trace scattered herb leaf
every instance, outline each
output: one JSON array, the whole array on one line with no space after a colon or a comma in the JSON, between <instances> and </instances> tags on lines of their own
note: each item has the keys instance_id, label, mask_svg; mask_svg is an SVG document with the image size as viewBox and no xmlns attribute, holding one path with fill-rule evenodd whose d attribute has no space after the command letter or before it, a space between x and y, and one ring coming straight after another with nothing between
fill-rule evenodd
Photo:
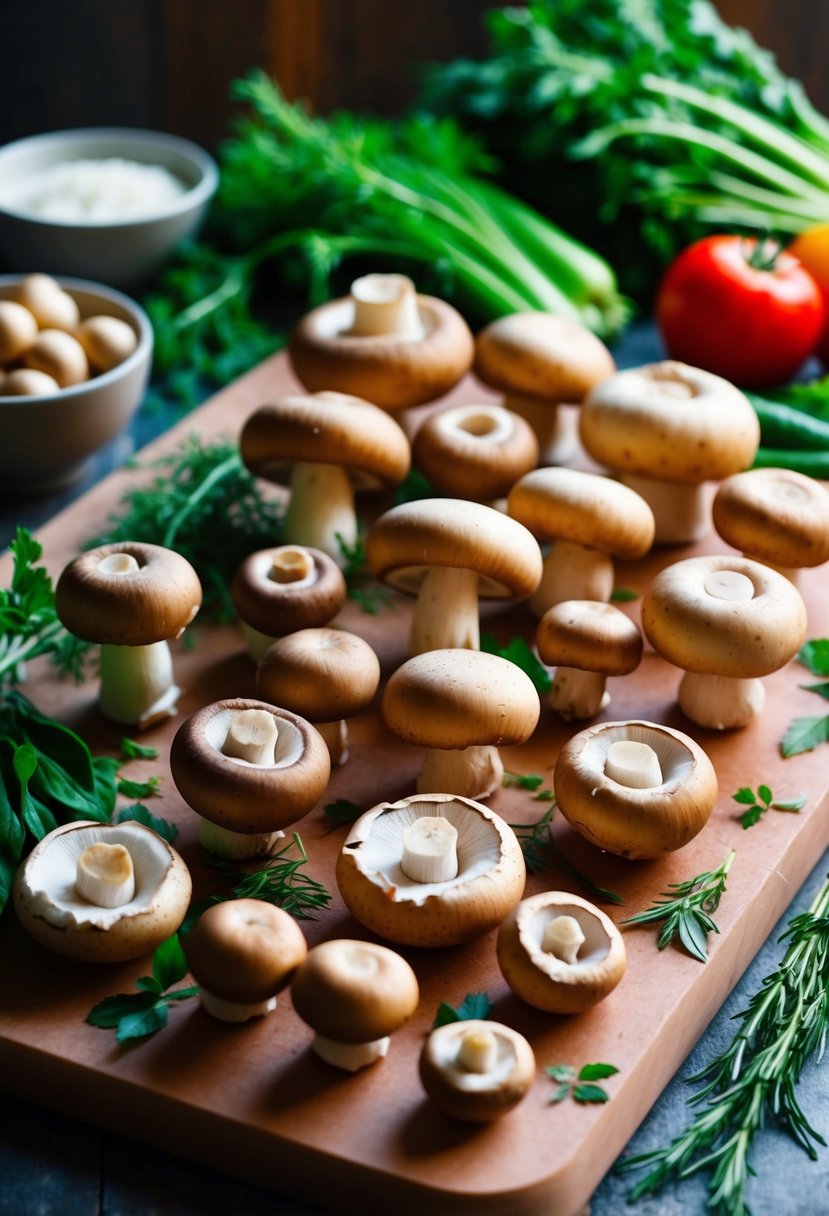
<instances>
[{"instance_id":1,"label":"scattered herb leaf","mask_svg":"<svg viewBox=\"0 0 829 1216\"><path fill-rule=\"evenodd\" d=\"M716 870L702 873L687 881L668 884L669 890L649 908L625 920L623 924L643 924L664 921L657 943L660 952L676 938L689 954L704 964L707 960L707 937L710 932L720 932L712 918L726 889L726 879L735 855L733 850Z\"/></svg>"},{"instance_id":2,"label":"scattered herb leaf","mask_svg":"<svg viewBox=\"0 0 829 1216\"><path fill-rule=\"evenodd\" d=\"M584 1104L595 1104L608 1102L610 1096L596 1081L606 1079L617 1074L619 1070L615 1066L604 1063L585 1064L577 1073L574 1067L567 1065L552 1065L545 1068L547 1075L556 1083L556 1087L550 1099L551 1104L558 1103L571 1095L575 1101Z\"/></svg>"},{"instance_id":3,"label":"scattered herb leaf","mask_svg":"<svg viewBox=\"0 0 829 1216\"><path fill-rule=\"evenodd\" d=\"M509 771L505 771L502 784L505 788L516 787L532 791L538 790L544 783L544 779L541 775L529 773L527 774L520 774Z\"/></svg>"},{"instance_id":4,"label":"scattered herb leaf","mask_svg":"<svg viewBox=\"0 0 829 1216\"><path fill-rule=\"evenodd\" d=\"M363 808L346 799L338 799L325 805L322 811L333 827L337 827L352 823L363 814Z\"/></svg>"},{"instance_id":5,"label":"scattered herb leaf","mask_svg":"<svg viewBox=\"0 0 829 1216\"><path fill-rule=\"evenodd\" d=\"M187 974L187 964L177 934L157 946L152 959L152 976L139 977L136 981L137 994L122 994L107 998L95 1005L86 1018L87 1023L98 1028L115 1029L117 1042L148 1037L167 1026L169 1002L187 999L198 995L200 990L197 986L169 991L172 986L182 980Z\"/></svg>"},{"instance_id":6,"label":"scattered herb leaf","mask_svg":"<svg viewBox=\"0 0 829 1216\"><path fill-rule=\"evenodd\" d=\"M615 587L611 593L610 598L612 602L624 603L636 601L640 598L640 593L632 588L622 587Z\"/></svg>"},{"instance_id":7,"label":"scattered herb leaf","mask_svg":"<svg viewBox=\"0 0 829 1216\"><path fill-rule=\"evenodd\" d=\"M481 650L504 658L513 663L528 675L540 694L548 693L552 685L552 677L529 645L523 638L516 636L503 645L490 633L482 633L480 640Z\"/></svg>"},{"instance_id":8,"label":"scattered herb leaf","mask_svg":"<svg viewBox=\"0 0 829 1216\"><path fill-rule=\"evenodd\" d=\"M433 1025L433 1029L448 1024L468 1020L487 1020L492 1012L492 1002L485 992L467 994L459 1006L455 1007L446 1002L442 1002L439 1007Z\"/></svg>"},{"instance_id":9,"label":"scattered herb leaf","mask_svg":"<svg viewBox=\"0 0 829 1216\"><path fill-rule=\"evenodd\" d=\"M813 750L820 744L824 742L829 742L829 715L819 716L800 717L793 720L788 728L780 745L782 755L786 758Z\"/></svg>"},{"instance_id":10,"label":"scattered herb leaf","mask_svg":"<svg viewBox=\"0 0 829 1216\"><path fill-rule=\"evenodd\" d=\"M769 809L790 812L799 812L806 803L806 795L801 795L785 801L775 800L771 789L765 785L759 785L756 794L750 787L742 787L732 796L734 801L748 808L739 817L744 830L754 826Z\"/></svg>"},{"instance_id":11,"label":"scattered herb leaf","mask_svg":"<svg viewBox=\"0 0 829 1216\"><path fill-rule=\"evenodd\" d=\"M543 779L532 774L525 775L509 774L510 781L503 784L512 784L536 791L532 800L551 802L542 816L532 824L509 824L517 837L523 853L528 872L532 874L541 873L553 858L576 881L600 901L622 906L624 899L616 892L599 886L575 867L559 848L552 834L551 826L556 807L554 793L550 790L537 788Z\"/></svg>"},{"instance_id":12,"label":"scattered herb leaf","mask_svg":"<svg viewBox=\"0 0 829 1216\"><path fill-rule=\"evenodd\" d=\"M170 843L174 842L178 836L179 830L177 826L162 818L154 816L148 809L140 803L136 803L120 809L115 818L114 822L121 823L127 821L135 821L149 828L162 838Z\"/></svg>"},{"instance_id":13,"label":"scattered herb leaf","mask_svg":"<svg viewBox=\"0 0 829 1216\"><path fill-rule=\"evenodd\" d=\"M117 793L122 796L139 799L156 796L160 793L160 788L162 781L161 776L152 776L145 781L140 782L121 777L117 783Z\"/></svg>"},{"instance_id":14,"label":"scattered herb leaf","mask_svg":"<svg viewBox=\"0 0 829 1216\"><path fill-rule=\"evenodd\" d=\"M394 495L394 505L400 505L410 502L417 501L435 496L435 490L424 474L419 470L412 467L403 482L397 488Z\"/></svg>"},{"instance_id":15,"label":"scattered herb leaf","mask_svg":"<svg viewBox=\"0 0 829 1216\"><path fill-rule=\"evenodd\" d=\"M158 750L154 747L142 745L131 739L124 737L121 742L121 755L124 760L139 759L154 759L158 757Z\"/></svg>"},{"instance_id":16,"label":"scattered herb leaf","mask_svg":"<svg viewBox=\"0 0 829 1216\"><path fill-rule=\"evenodd\" d=\"M797 655L797 659L814 675L825 677L829 677L829 639L811 639L802 646Z\"/></svg>"},{"instance_id":17,"label":"scattered herb leaf","mask_svg":"<svg viewBox=\"0 0 829 1216\"><path fill-rule=\"evenodd\" d=\"M353 545L347 544L339 532L336 537L344 563L342 572L346 582L348 595L367 615L377 615L381 609L390 605L392 601L391 593L384 587L375 582L366 564L365 544L362 536L358 536Z\"/></svg>"}]
</instances>

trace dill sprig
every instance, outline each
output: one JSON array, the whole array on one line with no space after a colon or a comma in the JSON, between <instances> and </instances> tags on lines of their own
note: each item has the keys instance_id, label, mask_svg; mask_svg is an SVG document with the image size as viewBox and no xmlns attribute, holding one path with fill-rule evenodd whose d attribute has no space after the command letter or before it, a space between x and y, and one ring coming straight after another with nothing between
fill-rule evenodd
<instances>
[{"instance_id":1,"label":"dill sprig","mask_svg":"<svg viewBox=\"0 0 829 1216\"><path fill-rule=\"evenodd\" d=\"M234 614L228 588L234 572L240 563L253 551L279 542L281 519L280 505L265 496L256 478L243 466L237 444L225 439L206 444L193 434L174 450L149 465L158 473L149 483L132 487L125 493L123 510L111 518L108 528L90 544L99 544L129 540L154 543L177 550L191 562L203 583L204 602L199 619L230 620Z\"/></svg>"},{"instance_id":2,"label":"dill sprig","mask_svg":"<svg viewBox=\"0 0 829 1216\"><path fill-rule=\"evenodd\" d=\"M542 789L534 794L535 801L543 797L551 803L542 816L533 824L509 824L518 839L529 873L536 874L544 870L553 859L578 883L600 901L620 905L625 902L617 892L599 886L583 873L561 852L552 834L551 827L556 805L552 791ZM529 783L535 775L519 776L508 774L512 784L522 784L525 788L536 789L535 785Z\"/></svg>"},{"instance_id":3,"label":"dill sprig","mask_svg":"<svg viewBox=\"0 0 829 1216\"><path fill-rule=\"evenodd\" d=\"M681 1180L702 1169L710 1169L708 1209L716 1216L749 1216L745 1195L748 1178L756 1172L749 1159L755 1137L767 1121L774 1121L814 1160L825 1139L811 1126L797 1100L796 1087L804 1065L815 1054L819 1060L824 1050L829 1022L829 878L823 884L808 911L794 916L780 940L789 942L778 970L765 978L744 1012L737 1015L741 1025L726 1050L688 1080L704 1083L689 1100L691 1106L704 1103L686 1129L665 1147L622 1160L618 1168L625 1171L650 1165L649 1173L632 1188L631 1200L660 1191L670 1179Z\"/></svg>"},{"instance_id":4,"label":"dill sprig","mask_svg":"<svg viewBox=\"0 0 829 1216\"><path fill-rule=\"evenodd\" d=\"M689 880L668 884L669 890L649 908L625 920L624 924L641 924L664 921L657 943L659 950L664 950L676 937L690 955L703 963L707 961L707 934L720 931L712 918L726 889L726 879L735 855L733 849L720 866L709 872L704 872Z\"/></svg>"}]
</instances>

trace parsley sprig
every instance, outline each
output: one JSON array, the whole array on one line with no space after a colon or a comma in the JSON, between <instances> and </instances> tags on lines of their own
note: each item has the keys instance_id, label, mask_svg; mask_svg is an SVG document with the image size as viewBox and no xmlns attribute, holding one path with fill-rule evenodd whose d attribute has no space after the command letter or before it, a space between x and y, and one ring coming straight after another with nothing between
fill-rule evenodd
<instances>
[{"instance_id":1,"label":"parsley sprig","mask_svg":"<svg viewBox=\"0 0 829 1216\"><path fill-rule=\"evenodd\" d=\"M685 1130L667 1146L623 1160L618 1168L625 1171L650 1166L649 1172L632 1188L631 1200L660 1191L669 1180L681 1180L703 1168L711 1170L708 1207L714 1216L747 1216L746 1191L749 1178L757 1172L749 1160L756 1137L766 1123L777 1123L813 1160L826 1141L809 1122L798 1103L796 1087L804 1065L812 1057L822 1055L829 1026L829 878L823 884L808 910L793 917L780 940L788 943L778 969L766 978L739 1017L739 1027L727 1048L689 1081L703 1083L689 1101L699 1109Z\"/></svg>"},{"instance_id":2,"label":"parsley sprig","mask_svg":"<svg viewBox=\"0 0 829 1216\"><path fill-rule=\"evenodd\" d=\"M577 1071L573 1066L560 1064L545 1067L545 1071L552 1081L556 1083L556 1087L550 1099L550 1104L559 1103L570 1095L577 1102L583 1104L593 1104L606 1103L610 1096L605 1089L594 1082L616 1075L619 1070L614 1065L598 1062L584 1065Z\"/></svg>"},{"instance_id":3,"label":"parsley sprig","mask_svg":"<svg viewBox=\"0 0 829 1216\"><path fill-rule=\"evenodd\" d=\"M798 813L806 803L806 795L799 795L787 800L775 800L771 788L761 783L757 788L756 792L749 787L741 787L732 796L734 801L747 808L739 817L743 828L747 829L757 824L769 809L780 811Z\"/></svg>"},{"instance_id":4,"label":"parsley sprig","mask_svg":"<svg viewBox=\"0 0 829 1216\"><path fill-rule=\"evenodd\" d=\"M720 866L711 871L702 873L689 880L668 884L669 890L649 908L621 922L627 924L644 924L663 921L657 944L660 952L677 938L688 954L703 963L707 961L707 938L710 932L718 933L719 929L712 918L726 889L726 879L735 855L733 849Z\"/></svg>"},{"instance_id":5,"label":"parsley sprig","mask_svg":"<svg viewBox=\"0 0 829 1216\"><path fill-rule=\"evenodd\" d=\"M433 1025L433 1029L456 1022L468 1020L488 1019L492 1010L492 1002L485 992L468 993L462 1002L456 1007L446 1002L441 1002L437 1011Z\"/></svg>"},{"instance_id":6,"label":"parsley sprig","mask_svg":"<svg viewBox=\"0 0 829 1216\"><path fill-rule=\"evenodd\" d=\"M196 986L169 991L186 976L188 970L186 961L177 934L157 946L152 958L152 975L139 977L134 983L139 993L118 995L107 998L95 1005L86 1018L88 1024L105 1029L115 1029L118 1043L147 1037L166 1027L170 1002L188 999L199 994L200 989Z\"/></svg>"},{"instance_id":7,"label":"parsley sprig","mask_svg":"<svg viewBox=\"0 0 829 1216\"><path fill-rule=\"evenodd\" d=\"M800 717L794 719L789 726L780 745L781 755L788 757L813 750L822 742L829 742L829 714ZM829 698L829 639L816 639L805 642L798 653L797 658L812 674L823 678L819 683L802 685L804 689L815 693L825 699Z\"/></svg>"}]
</instances>

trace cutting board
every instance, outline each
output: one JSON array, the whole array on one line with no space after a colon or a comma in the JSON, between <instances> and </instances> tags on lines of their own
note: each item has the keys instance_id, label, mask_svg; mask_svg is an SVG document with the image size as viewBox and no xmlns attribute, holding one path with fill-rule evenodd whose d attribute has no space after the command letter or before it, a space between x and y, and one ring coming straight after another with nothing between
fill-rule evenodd
<instances>
[{"instance_id":1,"label":"cutting board","mask_svg":"<svg viewBox=\"0 0 829 1216\"><path fill-rule=\"evenodd\" d=\"M719 775L720 797L707 827L683 850L659 861L630 863L599 853L556 816L553 835L562 854L593 881L622 895L623 907L603 906L617 922L647 907L670 884L718 866L733 847L736 854L704 966L674 947L658 952L653 927L625 928L629 970L618 989L594 1010L574 1018L542 1014L514 998L497 970L493 934L471 945L439 951L403 950L421 981L421 1003L412 1020L394 1037L388 1059L353 1076L335 1071L309 1052L311 1032L295 1015L287 992L273 1015L239 1027L212 1021L193 1000L173 1008L167 1030L133 1046L118 1047L113 1033L88 1027L83 1019L96 1001L131 989L149 962L100 968L69 965L32 944L9 915L0 924L0 974L6 979L0 992L0 1084L8 1091L249 1180L340 1210L452 1213L514 1213L518 1216L575 1216L769 933L829 841L826 750L782 760L777 745L792 717L820 712L797 662L769 677L764 715L745 730L720 735L690 726L674 704L680 674L650 651L635 675L610 682L612 701L599 720L648 719L687 731L708 751ZM419 1051L441 1001L459 1004L467 993L484 991L493 1001L493 1016L528 1036L539 1065L529 1096L510 1115L486 1127L452 1122L427 1104L416 1073ZM308 872L332 890L331 906L303 925L310 943L333 937L367 937L338 898L332 871L347 829L330 830L321 806L342 797L366 808L413 793L421 753L389 735L375 706L351 724L352 758L336 771L321 804L296 826L309 854ZM192 871L197 896L216 889L217 873L206 864L196 840L196 817L178 796L166 765L170 741L182 717L216 698L255 695L254 671L234 626L195 626L195 644L175 646L176 670L184 691L179 718L146 732L141 741L159 748L158 760L133 762L125 774L140 779L159 772L165 780L151 810L180 826L178 846ZM234 436L254 407L296 387L284 358L278 355L227 389L144 452L148 460L172 449L188 434ZM94 680L79 687L55 680L45 663L32 665L27 692L40 708L72 725L97 752L117 752L123 732L100 718ZM41 529L45 560L55 578L140 475L120 470ZM400 598L373 617L349 603L337 623L365 637L378 651L385 677L405 659L410 606ZM550 1102L553 1090L545 1065L611 1062L620 1071L604 1084L611 1099L602 1107ZM549 787L557 752L572 732L545 706L531 742L503 751L508 771L539 774ZM740 786L768 783L777 799L807 796L801 814L768 813L750 832L742 829L732 795ZM728 550L714 535L699 545L661 552L618 570L617 583L641 592L664 564L699 552ZM828 633L829 574L817 570L802 578L812 637ZM489 804L511 823L533 823L546 808L524 789L499 789ZM506 636L534 631L524 605L486 612L484 627ZM568 873L553 866L527 883L527 895L551 888L588 894ZM448 400L488 399L480 387L467 380ZM7 556L0 563L4 585L11 571ZM624 606L636 618L636 602Z\"/></svg>"}]
</instances>

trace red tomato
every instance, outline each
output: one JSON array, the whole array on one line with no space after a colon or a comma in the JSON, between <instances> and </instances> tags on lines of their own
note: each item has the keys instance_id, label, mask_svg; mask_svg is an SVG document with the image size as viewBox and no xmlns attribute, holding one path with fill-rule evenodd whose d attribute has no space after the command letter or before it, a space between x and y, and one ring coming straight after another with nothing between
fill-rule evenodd
<instances>
[{"instance_id":1,"label":"red tomato","mask_svg":"<svg viewBox=\"0 0 829 1216\"><path fill-rule=\"evenodd\" d=\"M767 257L765 244L752 238L726 235L705 238L687 248L671 264L660 287L656 307L658 324L670 356L722 376L746 389L767 387L787 381L815 348L823 329L825 306L817 284L795 258L784 252Z\"/></svg>"}]
</instances>

